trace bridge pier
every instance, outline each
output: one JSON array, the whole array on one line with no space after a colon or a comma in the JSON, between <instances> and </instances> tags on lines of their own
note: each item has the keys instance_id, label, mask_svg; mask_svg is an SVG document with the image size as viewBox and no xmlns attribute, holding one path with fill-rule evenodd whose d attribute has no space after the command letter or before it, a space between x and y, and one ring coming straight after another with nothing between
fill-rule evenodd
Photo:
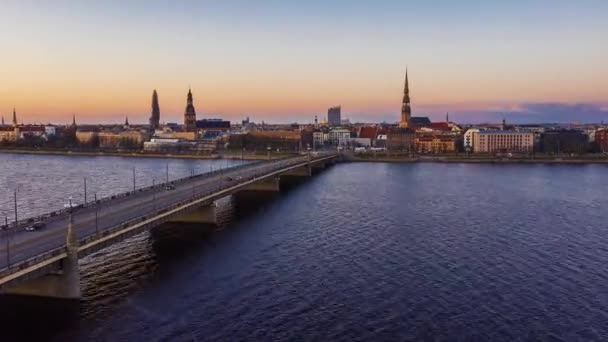
<instances>
[{"instance_id":1,"label":"bridge pier","mask_svg":"<svg viewBox=\"0 0 608 342\"><path fill-rule=\"evenodd\" d=\"M199 208L195 210L181 215L168 221L174 223L188 223L211 224L217 224L216 211L216 203L214 202L210 204Z\"/></svg>"},{"instance_id":2,"label":"bridge pier","mask_svg":"<svg viewBox=\"0 0 608 342\"><path fill-rule=\"evenodd\" d=\"M326 168L326 163L324 162L315 162L317 163L312 163L311 166L312 169L317 172L322 170Z\"/></svg>"},{"instance_id":3,"label":"bridge pier","mask_svg":"<svg viewBox=\"0 0 608 342\"><path fill-rule=\"evenodd\" d=\"M66 237L66 241L67 257L61 260L56 270L43 276L22 282L17 285L9 287L3 290L3 294L16 295L45 297L78 300L81 298L80 275L78 260L78 243L73 230L73 221L70 214Z\"/></svg>"},{"instance_id":4,"label":"bridge pier","mask_svg":"<svg viewBox=\"0 0 608 342\"><path fill-rule=\"evenodd\" d=\"M253 191L274 192L280 192L280 177L270 177L250 184L244 187L243 187L241 191Z\"/></svg>"},{"instance_id":5,"label":"bridge pier","mask_svg":"<svg viewBox=\"0 0 608 342\"><path fill-rule=\"evenodd\" d=\"M285 176L304 177L308 177L312 176L312 171L310 165L306 165L304 166L292 169L281 174L281 176Z\"/></svg>"}]
</instances>

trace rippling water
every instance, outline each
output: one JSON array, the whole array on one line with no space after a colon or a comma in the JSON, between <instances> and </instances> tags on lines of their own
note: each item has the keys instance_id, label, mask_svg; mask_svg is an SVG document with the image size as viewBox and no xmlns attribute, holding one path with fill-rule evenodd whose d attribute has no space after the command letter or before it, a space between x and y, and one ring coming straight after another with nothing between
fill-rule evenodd
<instances>
[{"instance_id":1,"label":"rippling water","mask_svg":"<svg viewBox=\"0 0 608 342\"><path fill-rule=\"evenodd\" d=\"M608 335L608 218L606 189L607 167L599 165L576 166L433 164L358 164L339 164L270 198L253 200L229 198L221 204L224 219L218 231L205 227L167 226L142 234L82 261L84 298L79 318L64 330L44 332L58 340L126 341L293 340L381 341L386 340L605 340Z\"/></svg>"},{"instance_id":2,"label":"rippling water","mask_svg":"<svg viewBox=\"0 0 608 342\"><path fill-rule=\"evenodd\" d=\"M71 156L56 156L26 155L7 153L0 153L0 217L3 221L5 215L14 220L14 204L13 191L17 189L17 206L19 219L62 209L70 196L79 204L84 202L84 179L87 178L87 200L92 200L95 193L99 198L133 190L133 170L135 167L135 179L136 187L150 186L154 182L165 182L168 167L169 179L172 180L198 173L208 172L212 169L223 168L240 164L241 160L206 160L143 158Z\"/></svg>"}]
</instances>

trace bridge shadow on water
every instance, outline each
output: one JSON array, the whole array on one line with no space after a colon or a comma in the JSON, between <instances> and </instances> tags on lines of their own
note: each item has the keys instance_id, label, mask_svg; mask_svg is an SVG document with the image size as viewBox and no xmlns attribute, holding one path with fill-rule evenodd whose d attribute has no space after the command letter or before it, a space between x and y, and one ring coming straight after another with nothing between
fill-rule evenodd
<instances>
[{"instance_id":1,"label":"bridge shadow on water","mask_svg":"<svg viewBox=\"0 0 608 342\"><path fill-rule=\"evenodd\" d=\"M120 306L129 305L129 297L147 287L163 283L173 272L204 256L205 249L212 246L225 234L232 234L237 222L242 222L257 215L263 215L266 209L306 181L301 178L282 177L280 192L244 192L218 200L216 209L217 225L197 224L165 224L116 244L80 260L82 300L77 301L19 296L0 295L0 341L65 341L82 340L89 330L99 329L98 323L106 319ZM247 225L239 225L244 229Z\"/></svg>"}]
</instances>

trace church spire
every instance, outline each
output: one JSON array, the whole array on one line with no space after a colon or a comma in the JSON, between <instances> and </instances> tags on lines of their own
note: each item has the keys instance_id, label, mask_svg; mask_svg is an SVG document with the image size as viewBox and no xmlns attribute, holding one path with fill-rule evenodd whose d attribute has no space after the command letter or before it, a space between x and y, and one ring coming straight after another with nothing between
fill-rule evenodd
<instances>
[{"instance_id":1,"label":"church spire","mask_svg":"<svg viewBox=\"0 0 608 342\"><path fill-rule=\"evenodd\" d=\"M407 69L406 67L405 81L404 92L404 96L403 103L408 103L410 102L409 95L409 90L408 73Z\"/></svg>"},{"instance_id":2,"label":"church spire","mask_svg":"<svg viewBox=\"0 0 608 342\"><path fill-rule=\"evenodd\" d=\"M76 127L76 123L75 114L73 114L72 128L73 127L75 128Z\"/></svg>"},{"instance_id":3,"label":"church spire","mask_svg":"<svg viewBox=\"0 0 608 342\"><path fill-rule=\"evenodd\" d=\"M191 131L191 132L196 130L196 114L195 109L193 103L193 98L192 93L190 87L189 90L187 97L187 104L186 109L184 115L184 122L185 130L187 131Z\"/></svg>"},{"instance_id":4,"label":"church spire","mask_svg":"<svg viewBox=\"0 0 608 342\"><path fill-rule=\"evenodd\" d=\"M411 117L411 109L410 104L409 89L408 72L406 66L405 80L404 91L402 103L401 114L401 119L399 123L399 127L403 128L407 128L409 126L409 122Z\"/></svg>"},{"instance_id":5,"label":"church spire","mask_svg":"<svg viewBox=\"0 0 608 342\"><path fill-rule=\"evenodd\" d=\"M152 100L152 111L150 119L150 126L152 131L153 131L159 128L160 120L160 110L158 96L156 89L153 91Z\"/></svg>"},{"instance_id":6,"label":"church spire","mask_svg":"<svg viewBox=\"0 0 608 342\"><path fill-rule=\"evenodd\" d=\"M129 122L128 115L126 115L125 120L125 126L128 127L129 127Z\"/></svg>"},{"instance_id":7,"label":"church spire","mask_svg":"<svg viewBox=\"0 0 608 342\"><path fill-rule=\"evenodd\" d=\"M15 128L18 124L17 121L16 110L17 109L13 108L13 116L12 123Z\"/></svg>"}]
</instances>

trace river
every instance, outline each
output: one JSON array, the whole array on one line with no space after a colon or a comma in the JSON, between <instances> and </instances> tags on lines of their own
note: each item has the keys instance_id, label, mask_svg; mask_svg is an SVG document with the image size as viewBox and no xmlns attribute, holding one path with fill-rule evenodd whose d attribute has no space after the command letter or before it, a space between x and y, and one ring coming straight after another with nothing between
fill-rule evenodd
<instances>
[{"instance_id":1,"label":"river","mask_svg":"<svg viewBox=\"0 0 608 342\"><path fill-rule=\"evenodd\" d=\"M336 165L301 183L291 185L279 194L248 201L224 200L221 205L222 221L219 228L166 226L140 235L81 260L83 299L79 310L68 326L37 328L36 335L59 341L224 341L317 340L321 341L448 340L604 340L608 334L608 201L606 194L608 167L601 165L492 165L427 163L411 164L353 163ZM163 174L167 160L80 157L30 156L8 157L28 159L26 172L0 163L2 178L17 179L38 190L21 194L50 198L66 175L103 177L110 171L104 187L129 187L130 166ZM209 162L169 160L176 176L188 174L193 164L205 168ZM48 175L49 165L53 165L58 178ZM70 188L77 193L79 181Z\"/></svg>"}]
</instances>

